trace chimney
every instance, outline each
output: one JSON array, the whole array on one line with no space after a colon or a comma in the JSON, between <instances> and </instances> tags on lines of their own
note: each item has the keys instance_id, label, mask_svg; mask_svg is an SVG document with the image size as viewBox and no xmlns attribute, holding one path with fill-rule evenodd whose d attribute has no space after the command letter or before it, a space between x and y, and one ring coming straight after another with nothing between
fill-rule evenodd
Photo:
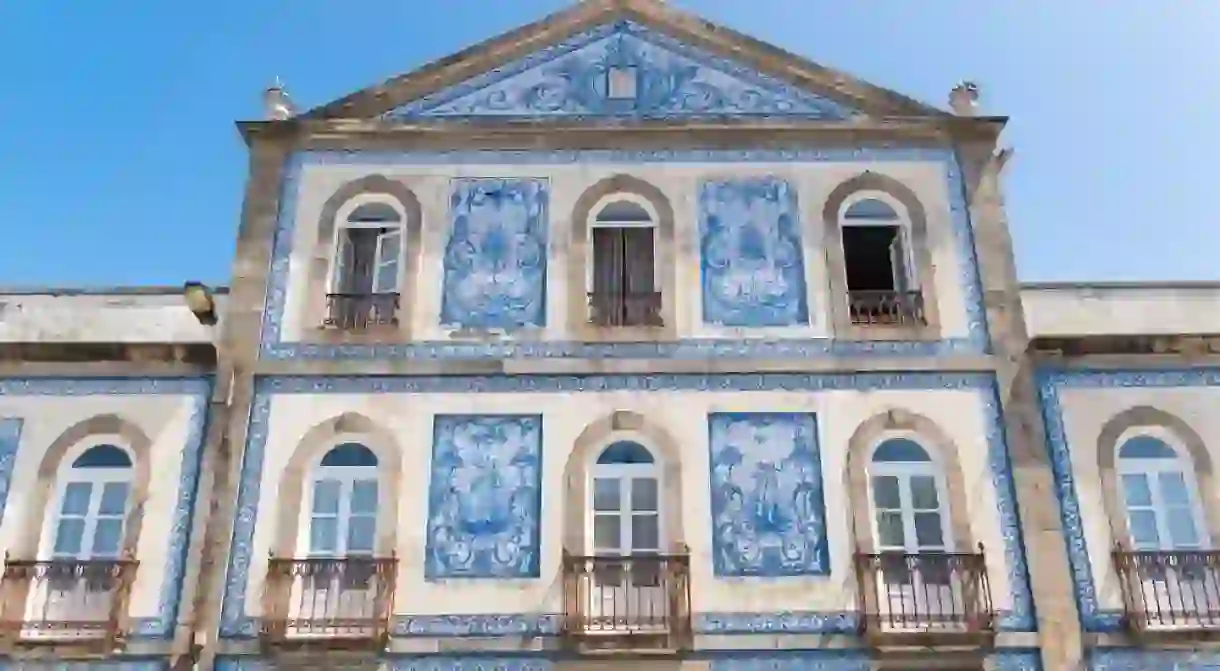
<instances>
[{"instance_id":1,"label":"chimney","mask_svg":"<svg viewBox=\"0 0 1220 671\"><path fill-rule=\"evenodd\" d=\"M949 104L953 113L959 116L974 116L977 112L977 105L979 97L979 88L976 83L969 81L963 81L953 88L949 95Z\"/></svg>"},{"instance_id":2,"label":"chimney","mask_svg":"<svg viewBox=\"0 0 1220 671\"><path fill-rule=\"evenodd\" d=\"M295 113L289 96L285 90L278 76L273 85L264 92L264 117L271 120L285 120L291 118Z\"/></svg>"}]
</instances>

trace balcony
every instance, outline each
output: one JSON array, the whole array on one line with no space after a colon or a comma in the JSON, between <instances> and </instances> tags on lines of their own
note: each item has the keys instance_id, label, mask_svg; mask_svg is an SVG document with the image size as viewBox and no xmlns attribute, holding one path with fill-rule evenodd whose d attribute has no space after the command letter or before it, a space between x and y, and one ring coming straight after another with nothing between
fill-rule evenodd
<instances>
[{"instance_id":1,"label":"balcony","mask_svg":"<svg viewBox=\"0 0 1220 671\"><path fill-rule=\"evenodd\" d=\"M91 653L107 653L122 645L126 637L125 624L128 601L138 565L138 561L127 559L103 560L17 560L6 557L3 575L0 579L0 635L7 644L27 646L48 645L70 648L78 646Z\"/></svg>"},{"instance_id":2,"label":"balcony","mask_svg":"<svg viewBox=\"0 0 1220 671\"><path fill-rule=\"evenodd\" d=\"M327 295L327 308L323 326L350 331L361 331L379 327L396 327L400 297L398 293L375 293L371 294L333 293Z\"/></svg>"},{"instance_id":3,"label":"balcony","mask_svg":"<svg viewBox=\"0 0 1220 671\"><path fill-rule=\"evenodd\" d=\"M848 291L849 314L851 323L858 326L909 327L918 327L926 324L922 293L918 291Z\"/></svg>"},{"instance_id":4,"label":"balcony","mask_svg":"<svg viewBox=\"0 0 1220 671\"><path fill-rule=\"evenodd\" d=\"M675 652L689 647L691 632L690 594L690 555L578 556L565 553L562 561L564 609L563 634L568 645L586 652L611 651L652 651Z\"/></svg>"},{"instance_id":5,"label":"balcony","mask_svg":"<svg viewBox=\"0 0 1220 671\"><path fill-rule=\"evenodd\" d=\"M1171 638L1178 636L1193 638L1203 635L1220 638L1220 551L1127 551L1120 548L1114 551L1113 556L1124 599L1125 623L1135 634Z\"/></svg>"},{"instance_id":6,"label":"balcony","mask_svg":"<svg viewBox=\"0 0 1220 671\"><path fill-rule=\"evenodd\" d=\"M397 558L353 557L273 558L269 564L264 594L261 636L264 645L276 648L307 648L383 650L388 639L396 578Z\"/></svg>"},{"instance_id":7,"label":"balcony","mask_svg":"<svg viewBox=\"0 0 1220 671\"><path fill-rule=\"evenodd\" d=\"M859 587L862 634L877 646L931 645L981 647L993 641L995 636L994 613L982 546L977 553L907 553L856 554L855 561Z\"/></svg>"},{"instance_id":8,"label":"balcony","mask_svg":"<svg viewBox=\"0 0 1220 671\"><path fill-rule=\"evenodd\" d=\"M661 316L661 293L625 293L588 293L590 308L590 323L597 326L608 327L659 327L664 325Z\"/></svg>"}]
</instances>

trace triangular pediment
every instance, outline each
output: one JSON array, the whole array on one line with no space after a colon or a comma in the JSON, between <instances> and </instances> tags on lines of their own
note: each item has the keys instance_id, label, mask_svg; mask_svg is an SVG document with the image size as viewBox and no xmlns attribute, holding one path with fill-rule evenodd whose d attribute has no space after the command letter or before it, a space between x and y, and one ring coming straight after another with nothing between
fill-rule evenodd
<instances>
[{"instance_id":1,"label":"triangular pediment","mask_svg":"<svg viewBox=\"0 0 1220 671\"><path fill-rule=\"evenodd\" d=\"M484 117L521 118L554 117L630 117L653 118L727 116L789 116L833 120L848 119L855 111L826 97L807 92L741 64L699 50L632 21L621 20L579 34L509 64L388 112L389 118Z\"/></svg>"},{"instance_id":2,"label":"triangular pediment","mask_svg":"<svg viewBox=\"0 0 1220 671\"><path fill-rule=\"evenodd\" d=\"M587 0L553 15L468 48L456 54L301 114L306 119L487 120L598 118L655 119L714 118L782 118L834 121L861 116L874 118L944 116L943 111L812 62L755 39L675 9L660 0Z\"/></svg>"}]
</instances>

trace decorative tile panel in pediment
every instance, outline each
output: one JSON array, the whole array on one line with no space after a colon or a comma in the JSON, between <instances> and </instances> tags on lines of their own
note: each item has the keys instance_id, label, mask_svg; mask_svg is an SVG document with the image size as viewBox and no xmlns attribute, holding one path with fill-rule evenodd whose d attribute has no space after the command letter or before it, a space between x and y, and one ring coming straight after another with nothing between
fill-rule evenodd
<instances>
[{"instance_id":1,"label":"decorative tile panel in pediment","mask_svg":"<svg viewBox=\"0 0 1220 671\"><path fill-rule=\"evenodd\" d=\"M697 117L788 116L832 120L849 118L853 111L833 101L799 89L753 69L678 42L672 38L624 20L581 33L513 63L388 112L388 118L457 117L545 118L550 117L635 117L644 118Z\"/></svg>"}]
</instances>

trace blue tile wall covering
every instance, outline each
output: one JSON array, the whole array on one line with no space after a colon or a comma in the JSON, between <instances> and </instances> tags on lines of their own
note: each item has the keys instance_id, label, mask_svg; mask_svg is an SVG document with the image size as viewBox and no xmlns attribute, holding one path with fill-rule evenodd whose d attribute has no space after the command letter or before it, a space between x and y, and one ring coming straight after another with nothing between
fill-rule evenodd
<instances>
[{"instance_id":1,"label":"blue tile wall covering","mask_svg":"<svg viewBox=\"0 0 1220 671\"><path fill-rule=\"evenodd\" d=\"M1068 550L1077 603L1083 626L1089 632L1111 632L1121 629L1121 611L1101 609L1097 599L1092 567L1090 563L1073 472L1070 453L1072 446L1068 445L1059 394L1060 390L1072 388L1160 388L1220 386L1220 369L1145 370L1135 371L1061 371L1047 368L1039 371L1038 382L1041 405L1047 429L1048 447ZM1095 449L1089 445L1081 449Z\"/></svg>"},{"instance_id":2,"label":"blue tile wall covering","mask_svg":"<svg viewBox=\"0 0 1220 671\"><path fill-rule=\"evenodd\" d=\"M132 638L165 640L172 637L177 616L193 519L201 456L212 380L205 378L41 378L0 378L0 396L54 396L59 397L102 396L179 395L192 397L193 406L187 441L182 450L181 471L169 540L168 562L165 566L157 613L154 617L136 618L132 623ZM6 502L22 422L20 418L0 418L0 515Z\"/></svg>"}]
</instances>

